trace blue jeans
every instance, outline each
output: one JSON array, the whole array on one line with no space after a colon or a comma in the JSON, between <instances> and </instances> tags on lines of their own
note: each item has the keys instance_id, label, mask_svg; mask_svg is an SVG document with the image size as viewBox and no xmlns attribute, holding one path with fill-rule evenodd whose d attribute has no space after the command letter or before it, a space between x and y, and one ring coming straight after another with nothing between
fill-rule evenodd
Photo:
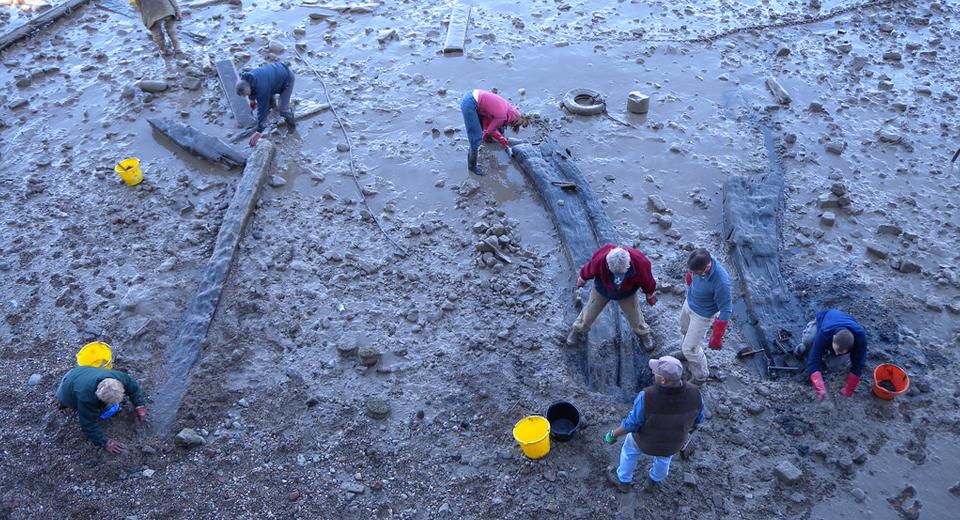
<instances>
[{"instance_id":1,"label":"blue jeans","mask_svg":"<svg viewBox=\"0 0 960 520\"><path fill-rule=\"evenodd\" d=\"M460 105L468 138L470 143L471 150L478 150L482 142L482 128L477 110L477 103L473 96L472 91L465 93Z\"/></svg>"},{"instance_id":2,"label":"blue jeans","mask_svg":"<svg viewBox=\"0 0 960 520\"><path fill-rule=\"evenodd\" d=\"M619 467L617 469L617 473L619 480L623 483L631 483L638 463L638 458L642 453L633 438L633 435L628 433L625 439L621 450ZM653 464L649 472L649 478L655 482L660 482L666 479L669 473L672 456L664 457L653 456Z\"/></svg>"}]
</instances>

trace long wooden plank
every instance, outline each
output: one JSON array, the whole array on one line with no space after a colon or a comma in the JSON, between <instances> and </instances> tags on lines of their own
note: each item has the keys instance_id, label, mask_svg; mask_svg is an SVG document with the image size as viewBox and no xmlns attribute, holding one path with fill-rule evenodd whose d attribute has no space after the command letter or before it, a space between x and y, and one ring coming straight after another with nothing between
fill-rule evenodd
<instances>
[{"instance_id":1,"label":"long wooden plank","mask_svg":"<svg viewBox=\"0 0 960 520\"><path fill-rule=\"evenodd\" d=\"M156 130L187 151L200 157L230 168L242 166L246 163L247 157L221 140L203 133L190 126L164 118L149 118L148 123Z\"/></svg>"},{"instance_id":2,"label":"long wooden plank","mask_svg":"<svg viewBox=\"0 0 960 520\"><path fill-rule=\"evenodd\" d=\"M791 361L776 344L782 335L791 338L785 346L790 346L800 338L803 326L806 322L804 309L800 301L789 288L781 273L780 258L780 243L785 202L784 195L785 183L783 171L773 148L772 137L768 128L760 126L771 161L770 171L750 176L735 176L725 182L723 188L723 235L728 244L732 261L741 291L741 302L735 306L734 320L746 338L753 346L766 349L766 356L753 356L750 362L761 375L766 375L767 361L773 361L780 366Z\"/></svg>"},{"instance_id":3,"label":"long wooden plank","mask_svg":"<svg viewBox=\"0 0 960 520\"><path fill-rule=\"evenodd\" d=\"M263 181L271 174L276 153L275 145L263 139L248 160L242 176L236 187L232 200L224 215L210 259L201 276L197 290L188 303L178 335L169 349L165 365L168 378L158 389L154 399L153 428L159 433L167 433L174 422L180 403L187 389L190 372L200 355L211 322L215 316L222 290L228 276L234 255L242 237L244 227L256 206Z\"/></svg>"},{"instance_id":4,"label":"long wooden plank","mask_svg":"<svg viewBox=\"0 0 960 520\"><path fill-rule=\"evenodd\" d=\"M620 237L586 179L567 150L549 140L537 146L521 144L513 145L514 157L521 170L538 192L558 233L572 270L576 271L589 260L599 246L608 243L620 243ZM611 303L592 326L587 344L583 348L567 349L567 362L582 373L587 387L628 400L632 399L649 378L647 358L620 311L619 306ZM573 191L568 191L554 183L573 183L577 188ZM571 303L568 313L571 323L576 310Z\"/></svg>"},{"instance_id":5,"label":"long wooden plank","mask_svg":"<svg viewBox=\"0 0 960 520\"><path fill-rule=\"evenodd\" d=\"M471 11L471 5L456 4L452 8L448 24L448 32L442 53L460 53L464 52L466 33L469 23L469 19Z\"/></svg>"},{"instance_id":6,"label":"long wooden plank","mask_svg":"<svg viewBox=\"0 0 960 520\"><path fill-rule=\"evenodd\" d=\"M0 51L2 51L14 43L66 15L90 0L68 0L67 2L52 8L45 12L33 18L24 24L8 32L0 37Z\"/></svg>"},{"instance_id":7,"label":"long wooden plank","mask_svg":"<svg viewBox=\"0 0 960 520\"><path fill-rule=\"evenodd\" d=\"M239 127L244 128L249 128L256 125L256 121L250 108L248 100L236 94L236 83L240 79L232 59L225 59L214 62L222 89Z\"/></svg>"}]
</instances>

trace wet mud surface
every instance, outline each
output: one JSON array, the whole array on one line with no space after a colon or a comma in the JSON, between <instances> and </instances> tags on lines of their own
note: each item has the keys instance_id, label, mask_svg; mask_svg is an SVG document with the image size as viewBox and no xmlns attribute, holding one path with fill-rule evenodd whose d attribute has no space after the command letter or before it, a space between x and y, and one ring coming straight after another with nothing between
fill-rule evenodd
<instances>
[{"instance_id":1,"label":"wet mud surface","mask_svg":"<svg viewBox=\"0 0 960 520\"><path fill-rule=\"evenodd\" d=\"M89 5L2 53L0 124L0 339L2 343L0 405L0 511L8 518L501 518L615 518L685 516L700 518L942 518L957 505L958 358L960 174L948 161L956 149L960 10L951 2L905 1L858 9L818 23L739 32L711 42L670 42L857 5L852 2L709 2L693 3L493 2L473 7L464 55L442 55L449 3L393 2L356 14L274 1L184 9L183 29L207 37L204 45L184 36L181 59L161 59L139 20ZM622 238L652 259L661 300L644 311L661 354L679 350L678 316L683 296L683 260L693 246L705 246L731 267L723 230L722 184L733 175L763 175L777 154L785 180L779 264L787 287L800 303L798 328L824 305L843 308L868 328L868 367L892 361L910 373L911 389L891 402L873 397L869 369L853 399L838 397L846 371L842 359L825 375L831 403L817 406L805 375L762 377L734 357L747 339L735 317L722 351L707 354L720 379L705 386L709 418L657 495L616 494L602 476L618 453L600 440L629 410L623 400L589 390L565 361L575 272L534 189L498 146L483 146L484 177L469 176L459 103L463 91L476 87L497 90L540 121L515 137L532 140L548 135L570 150ZM248 224L172 431L193 427L206 444L188 449L137 425L129 408L104 424L104 432L128 446L125 455L111 456L82 439L75 416L52 410L51 397L82 343L99 338L115 348L115 366L139 378L151 407L166 376L164 364L241 176L185 152L151 130L147 118L171 118L237 146L237 128L210 60L233 56L241 70L275 58L291 62L298 77L293 101L325 102L320 81L293 53L296 44L321 73L351 137L365 196L386 230L409 251L404 258L383 238L358 199L339 130L330 111L265 137L277 145L277 168ZM575 403L584 416L579 433L540 461L525 461L510 435L514 422L560 399ZM565 114L559 105L565 91L584 86L606 94L610 115L634 125ZM145 181L129 189L112 170L117 160L140 157ZM494 233L513 262L488 261L475 245ZM626 93L637 90L652 96L648 115L626 113ZM774 77L792 99L779 104L764 83ZM143 79L164 83L147 93L134 85ZM765 146L756 121L770 129L773 146ZM3 32L25 17L0 18ZM785 460L800 472L776 470Z\"/></svg>"}]
</instances>

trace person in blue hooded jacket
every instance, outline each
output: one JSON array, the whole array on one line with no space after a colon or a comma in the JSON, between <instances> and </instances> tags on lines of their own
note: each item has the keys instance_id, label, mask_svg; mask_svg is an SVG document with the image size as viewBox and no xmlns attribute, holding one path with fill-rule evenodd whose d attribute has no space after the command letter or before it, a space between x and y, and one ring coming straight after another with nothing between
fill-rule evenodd
<instances>
[{"instance_id":1,"label":"person in blue hooded jacket","mask_svg":"<svg viewBox=\"0 0 960 520\"><path fill-rule=\"evenodd\" d=\"M248 141L251 147L256 146L266 125L272 99L274 95L279 95L279 100L277 104L277 111L285 120L290 130L295 131L295 119L290 107L290 101L294 85L295 77L288 63L271 63L242 74L236 85L236 94L249 98L251 110L257 110L257 123L255 132Z\"/></svg>"},{"instance_id":2,"label":"person in blue hooded jacket","mask_svg":"<svg viewBox=\"0 0 960 520\"><path fill-rule=\"evenodd\" d=\"M800 355L807 354L807 370L818 401L822 401L827 395L822 373L826 368L825 359L829 356L840 356L849 354L850 366L845 387L840 393L846 397L851 397L856 390L866 363L867 345L867 337L865 329L850 315L835 309L825 309L817 313L814 321L809 322L804 331L801 344L795 349L795 354Z\"/></svg>"}]
</instances>

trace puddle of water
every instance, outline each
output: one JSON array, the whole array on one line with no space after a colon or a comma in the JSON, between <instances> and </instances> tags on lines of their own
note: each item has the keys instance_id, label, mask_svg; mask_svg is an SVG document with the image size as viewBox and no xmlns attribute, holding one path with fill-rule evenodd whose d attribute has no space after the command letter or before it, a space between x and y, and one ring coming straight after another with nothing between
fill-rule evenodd
<instances>
[{"instance_id":1,"label":"puddle of water","mask_svg":"<svg viewBox=\"0 0 960 520\"><path fill-rule=\"evenodd\" d=\"M908 459L896 453L896 446L890 441L875 455L869 458L851 483L843 483L836 497L813 506L811 515L812 519L857 518L883 520L897 520L903 517L888 504L887 498L897 497L908 484L916 488L916 499L922 503L920 518L938 519L955 518L958 499L950 494L949 487L955 483L960 475L955 464L960 458L960 445L941 435L930 435L927 439L927 457L924 465L917 465ZM866 500L862 503L854 502L843 489L859 488L866 492Z\"/></svg>"}]
</instances>

